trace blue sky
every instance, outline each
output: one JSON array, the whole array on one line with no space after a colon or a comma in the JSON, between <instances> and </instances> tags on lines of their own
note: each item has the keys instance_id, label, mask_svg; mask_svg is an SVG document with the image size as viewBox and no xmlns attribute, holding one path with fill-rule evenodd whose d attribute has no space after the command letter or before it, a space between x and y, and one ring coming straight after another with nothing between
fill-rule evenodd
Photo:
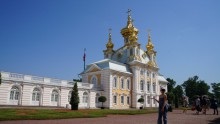
<instances>
[{"instance_id":1,"label":"blue sky","mask_svg":"<svg viewBox=\"0 0 220 124\"><path fill-rule=\"evenodd\" d=\"M197 75L208 83L220 82L220 78L219 74L220 68L220 57L219 53L220 39L220 0L177 0L140 0L138 1L130 0L54 0L0 0L0 70L33 75L71 80L78 77L77 75L83 70L83 49L86 48L86 63L88 64L103 59L103 51L108 38L108 29L112 27L112 39L116 49L123 45L123 39L119 31L126 25L127 15L126 10L132 9L132 17L134 20L134 24L139 30L139 38L138 42L142 44L141 46L144 50L147 42L147 30L151 29L152 38L157 54L157 62L160 68L160 72L166 77L176 80L178 84L181 84L190 77Z\"/></svg>"}]
</instances>

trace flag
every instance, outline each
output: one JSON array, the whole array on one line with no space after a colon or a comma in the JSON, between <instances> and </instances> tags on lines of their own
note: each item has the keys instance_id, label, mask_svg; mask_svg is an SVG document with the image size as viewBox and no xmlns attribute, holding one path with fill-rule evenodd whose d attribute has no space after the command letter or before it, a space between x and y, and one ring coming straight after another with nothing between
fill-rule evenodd
<instances>
[{"instance_id":1,"label":"flag","mask_svg":"<svg viewBox=\"0 0 220 124\"><path fill-rule=\"evenodd\" d=\"M83 59L84 63L86 58L86 52L85 54L86 49L84 47L84 52Z\"/></svg>"}]
</instances>

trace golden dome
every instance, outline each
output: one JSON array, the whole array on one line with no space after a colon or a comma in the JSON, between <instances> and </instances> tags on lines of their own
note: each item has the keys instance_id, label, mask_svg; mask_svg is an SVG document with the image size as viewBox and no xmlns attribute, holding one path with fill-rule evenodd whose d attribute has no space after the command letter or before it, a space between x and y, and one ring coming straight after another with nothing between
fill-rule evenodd
<instances>
[{"instance_id":1,"label":"golden dome","mask_svg":"<svg viewBox=\"0 0 220 124\"><path fill-rule=\"evenodd\" d=\"M154 46L151 40L150 32L149 34L148 32L148 42L146 46L148 52L153 52L154 50Z\"/></svg>"},{"instance_id":2,"label":"golden dome","mask_svg":"<svg viewBox=\"0 0 220 124\"><path fill-rule=\"evenodd\" d=\"M122 30L121 28L121 33L124 38L128 38L128 40L133 41L137 41L138 37L137 38L138 30L138 29L134 27L133 22L133 20L131 18L131 13L130 15L131 10L128 10L128 19L126 27L125 26Z\"/></svg>"},{"instance_id":3,"label":"golden dome","mask_svg":"<svg viewBox=\"0 0 220 124\"><path fill-rule=\"evenodd\" d=\"M113 49L114 45L112 42L111 35L111 31L110 33L111 29L109 29L109 39L106 45L106 48L109 49Z\"/></svg>"}]
</instances>

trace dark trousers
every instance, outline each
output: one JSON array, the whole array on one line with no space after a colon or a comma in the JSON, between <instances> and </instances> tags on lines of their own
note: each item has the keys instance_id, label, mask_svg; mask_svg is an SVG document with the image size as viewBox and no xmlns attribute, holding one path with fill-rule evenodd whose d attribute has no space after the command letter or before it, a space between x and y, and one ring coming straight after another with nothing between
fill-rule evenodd
<instances>
[{"instance_id":1,"label":"dark trousers","mask_svg":"<svg viewBox=\"0 0 220 124\"><path fill-rule=\"evenodd\" d=\"M218 108L216 108L218 107L214 108L214 115L216 113L218 116Z\"/></svg>"},{"instance_id":2,"label":"dark trousers","mask_svg":"<svg viewBox=\"0 0 220 124\"><path fill-rule=\"evenodd\" d=\"M166 110L163 112L162 113L160 109L158 115L158 117L157 124L162 124L162 117L163 119L163 124L167 124L167 111Z\"/></svg>"}]
</instances>

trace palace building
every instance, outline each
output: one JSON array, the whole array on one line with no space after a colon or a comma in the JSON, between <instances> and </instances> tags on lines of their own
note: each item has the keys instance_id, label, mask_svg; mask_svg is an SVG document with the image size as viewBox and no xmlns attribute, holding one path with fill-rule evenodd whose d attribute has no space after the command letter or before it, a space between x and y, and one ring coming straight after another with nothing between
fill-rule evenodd
<instances>
[{"instance_id":1,"label":"palace building","mask_svg":"<svg viewBox=\"0 0 220 124\"><path fill-rule=\"evenodd\" d=\"M148 35L148 39L146 43L146 50L142 49L140 44L138 42L138 29L134 25L131 16L130 11L128 11L127 25L121 29L121 34L124 39L124 45L118 49L114 49L114 43L111 37L111 32L109 32L108 40L106 44L106 50L103 51L104 55L104 59L87 65L84 71L79 74L82 76L82 82L78 82L79 95L80 99L79 108L97 108L101 105L98 101L98 96L105 96L107 99L103 106L112 109L119 109L138 108L143 105L137 101L141 96L144 100L143 107L157 107L159 104L150 98L158 98L160 92L160 88L163 87L167 89L167 81L159 72L159 68L156 62L156 54L150 33ZM71 92L74 82L70 81L35 76L19 74L7 72L1 72L2 78L2 83L0 86L0 105L37 106L54 106L71 108L70 107L69 101L71 96Z\"/></svg>"}]
</instances>

